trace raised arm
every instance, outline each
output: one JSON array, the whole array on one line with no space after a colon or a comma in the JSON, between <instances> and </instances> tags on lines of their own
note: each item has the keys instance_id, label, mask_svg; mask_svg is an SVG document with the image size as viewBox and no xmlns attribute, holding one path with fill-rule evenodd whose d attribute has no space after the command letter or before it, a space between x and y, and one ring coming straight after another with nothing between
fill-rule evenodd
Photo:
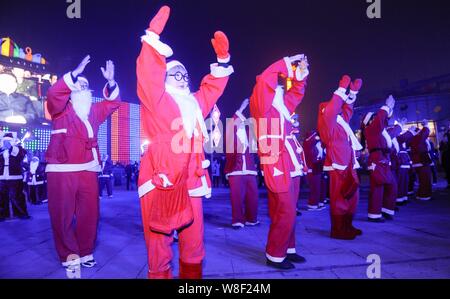
<instances>
[{"instance_id":1,"label":"raised arm","mask_svg":"<svg viewBox=\"0 0 450 299\"><path fill-rule=\"evenodd\" d=\"M305 94L307 83L307 79L309 75L309 71L308 67L309 67L308 61L306 56L302 59L301 59L295 71L295 75L292 79L292 87L285 93L284 100L285 105L291 114L294 113L296 108L302 101Z\"/></svg>"},{"instance_id":2,"label":"raised arm","mask_svg":"<svg viewBox=\"0 0 450 299\"><path fill-rule=\"evenodd\" d=\"M64 111L67 104L69 102L72 91L77 91L81 90L81 86L78 80L78 76L83 73L84 69L90 62L90 57L88 54L81 62L76 69L71 72L67 73L60 79L48 90L47 97L47 104L48 110L52 118L53 118Z\"/></svg>"},{"instance_id":3,"label":"raised arm","mask_svg":"<svg viewBox=\"0 0 450 299\"><path fill-rule=\"evenodd\" d=\"M229 53L229 42L227 37L222 31L215 31L214 37L211 41L217 56L218 63L210 64L211 73L204 77L200 85L199 90L194 94L202 110L203 117L206 117L210 112L223 92L228 82L229 77L234 71L233 67L229 63L231 57Z\"/></svg>"},{"instance_id":4,"label":"raised arm","mask_svg":"<svg viewBox=\"0 0 450 299\"><path fill-rule=\"evenodd\" d=\"M163 6L151 21L149 27L146 31L146 35L141 38L142 44L141 52L137 59L136 65L137 81L137 93L142 104L148 109L153 111L159 105L165 91L166 58L170 57L173 53L172 49L167 45L160 41L160 35L164 28L170 14L170 8L166 6Z\"/></svg>"}]
</instances>

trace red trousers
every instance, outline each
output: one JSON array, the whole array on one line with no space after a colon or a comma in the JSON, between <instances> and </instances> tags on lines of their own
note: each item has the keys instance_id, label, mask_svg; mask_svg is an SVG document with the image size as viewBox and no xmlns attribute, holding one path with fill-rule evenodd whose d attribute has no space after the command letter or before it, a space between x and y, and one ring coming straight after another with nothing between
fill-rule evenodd
<instances>
[{"instance_id":1,"label":"red trousers","mask_svg":"<svg viewBox=\"0 0 450 299\"><path fill-rule=\"evenodd\" d=\"M431 168L428 164L424 166L415 168L417 175L419 183L419 188L417 194L417 199L424 200L429 200L431 199L432 191L432 183Z\"/></svg>"},{"instance_id":2,"label":"red trousers","mask_svg":"<svg viewBox=\"0 0 450 299\"><path fill-rule=\"evenodd\" d=\"M409 169L407 168L399 168L396 172L397 188L398 186L397 202L401 202L406 201L408 196L409 178Z\"/></svg>"},{"instance_id":3,"label":"red trousers","mask_svg":"<svg viewBox=\"0 0 450 299\"><path fill-rule=\"evenodd\" d=\"M173 257L171 246L173 242L173 234L167 235L149 230L148 220L145 211L147 211L146 206L152 198L152 191L141 197L141 207L145 241L147 247L149 272L147 277L155 279L164 279L172 278L171 262ZM193 211L194 219L192 223L186 227L178 231L178 240L180 260L185 263L192 264L200 264L204 258L205 252L203 239L204 233L204 228L202 202L202 197L190 197Z\"/></svg>"},{"instance_id":4,"label":"red trousers","mask_svg":"<svg viewBox=\"0 0 450 299\"><path fill-rule=\"evenodd\" d=\"M257 221L258 201L258 190L256 180L256 176L252 175L237 175L235 176L229 176L228 178L230 186L230 191L232 211L232 224L237 223L241 223L250 222L254 223Z\"/></svg>"},{"instance_id":5,"label":"red trousers","mask_svg":"<svg viewBox=\"0 0 450 299\"><path fill-rule=\"evenodd\" d=\"M368 217L373 219L382 218L382 212L386 213L390 215L394 215L395 211L397 195L397 183L389 165L385 164L377 164L374 169L370 174L370 185L369 200Z\"/></svg>"},{"instance_id":6,"label":"red trousers","mask_svg":"<svg viewBox=\"0 0 450 299\"><path fill-rule=\"evenodd\" d=\"M349 199L345 199L341 192L346 182L344 181L343 176L344 171L340 170L334 170L329 172L330 182L330 211L331 215L351 215L355 214L359 198L359 188ZM357 171L353 170L355 177Z\"/></svg>"},{"instance_id":7,"label":"red trousers","mask_svg":"<svg viewBox=\"0 0 450 299\"><path fill-rule=\"evenodd\" d=\"M296 191L298 195L300 184L300 177L296 177L291 183L289 192L279 193L275 193L268 190L268 196L269 214L271 221L266 248L266 257L275 262L282 262L288 253L288 249L292 249L295 248L295 233L296 211L296 204L299 196L293 196Z\"/></svg>"},{"instance_id":8,"label":"red trousers","mask_svg":"<svg viewBox=\"0 0 450 299\"><path fill-rule=\"evenodd\" d=\"M308 173L307 178L310 191L308 202L308 206L313 207L317 207L319 203L323 203L325 198L326 192L326 188L325 181L322 177L322 173L318 174Z\"/></svg>"},{"instance_id":9,"label":"red trousers","mask_svg":"<svg viewBox=\"0 0 450 299\"><path fill-rule=\"evenodd\" d=\"M61 262L66 262L68 257L73 254L82 257L93 254L97 232L97 228L99 216L99 200L97 178L97 172L81 171L83 172L51 173L47 173L48 183L48 205L50 217L56 249Z\"/></svg>"}]
</instances>

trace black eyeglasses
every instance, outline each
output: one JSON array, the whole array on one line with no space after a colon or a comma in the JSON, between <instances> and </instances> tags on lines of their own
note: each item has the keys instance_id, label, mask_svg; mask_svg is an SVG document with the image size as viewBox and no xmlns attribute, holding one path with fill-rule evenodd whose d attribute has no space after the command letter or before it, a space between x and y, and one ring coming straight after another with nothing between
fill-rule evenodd
<instances>
[{"instance_id":1,"label":"black eyeglasses","mask_svg":"<svg viewBox=\"0 0 450 299\"><path fill-rule=\"evenodd\" d=\"M187 73L185 74L180 73L182 72L179 72L179 71L174 74L171 74L167 76L171 76L175 77L175 80L178 81L184 80L185 82L189 82L189 77Z\"/></svg>"}]
</instances>

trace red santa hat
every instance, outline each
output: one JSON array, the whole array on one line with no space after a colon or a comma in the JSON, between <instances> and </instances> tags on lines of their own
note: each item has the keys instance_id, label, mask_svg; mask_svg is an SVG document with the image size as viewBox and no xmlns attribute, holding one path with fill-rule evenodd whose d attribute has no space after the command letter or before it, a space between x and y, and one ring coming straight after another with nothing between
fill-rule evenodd
<instances>
[{"instance_id":1,"label":"red santa hat","mask_svg":"<svg viewBox=\"0 0 450 299\"><path fill-rule=\"evenodd\" d=\"M82 76L80 76L76 79L81 82L81 81L87 84L88 86L89 84L89 82L87 78Z\"/></svg>"},{"instance_id":2,"label":"red santa hat","mask_svg":"<svg viewBox=\"0 0 450 299\"><path fill-rule=\"evenodd\" d=\"M13 132L0 132L0 138L3 142L3 140L10 141L16 140L17 136L17 133Z\"/></svg>"},{"instance_id":3,"label":"red santa hat","mask_svg":"<svg viewBox=\"0 0 450 299\"><path fill-rule=\"evenodd\" d=\"M181 66L182 67L186 70L186 68L180 61L176 60L173 60L169 61L166 65L166 71L168 71L173 68L177 66Z\"/></svg>"}]
</instances>

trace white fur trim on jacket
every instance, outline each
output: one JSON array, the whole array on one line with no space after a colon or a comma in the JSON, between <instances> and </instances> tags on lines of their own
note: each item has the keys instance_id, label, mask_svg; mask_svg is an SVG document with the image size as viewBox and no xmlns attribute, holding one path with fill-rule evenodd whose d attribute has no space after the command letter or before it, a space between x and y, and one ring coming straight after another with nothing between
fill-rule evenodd
<instances>
[{"instance_id":1,"label":"white fur trim on jacket","mask_svg":"<svg viewBox=\"0 0 450 299\"><path fill-rule=\"evenodd\" d=\"M216 78L222 78L227 77L234 73L234 71L233 66L230 65L227 67L226 68L218 65L218 63L212 63L214 64L210 64L210 74Z\"/></svg>"},{"instance_id":2,"label":"white fur trim on jacket","mask_svg":"<svg viewBox=\"0 0 450 299\"><path fill-rule=\"evenodd\" d=\"M388 117L391 117L393 113L393 112L394 111L387 106L385 105L381 107L381 110L383 110L387 112L388 113Z\"/></svg>"},{"instance_id":3,"label":"white fur trim on jacket","mask_svg":"<svg viewBox=\"0 0 450 299\"><path fill-rule=\"evenodd\" d=\"M235 111L237 112L235 113L242 122L243 120L243 122L247 120L247 118L238 110L239 111Z\"/></svg>"},{"instance_id":4,"label":"white fur trim on jacket","mask_svg":"<svg viewBox=\"0 0 450 299\"><path fill-rule=\"evenodd\" d=\"M374 112L368 112L365 117L363 121L363 123L366 127L367 126L371 118L374 114Z\"/></svg>"},{"instance_id":5,"label":"white fur trim on jacket","mask_svg":"<svg viewBox=\"0 0 450 299\"><path fill-rule=\"evenodd\" d=\"M205 196L206 198L210 198L211 196L211 188L209 188L206 180L206 176L204 174L201 178L202 186L198 187L199 188L189 190L189 196L194 197L201 197Z\"/></svg>"},{"instance_id":6,"label":"white fur trim on jacket","mask_svg":"<svg viewBox=\"0 0 450 299\"><path fill-rule=\"evenodd\" d=\"M293 78L294 74L292 68L291 62L289 57L284 57L283 59L286 65L288 73L288 78Z\"/></svg>"},{"instance_id":7,"label":"white fur trim on jacket","mask_svg":"<svg viewBox=\"0 0 450 299\"><path fill-rule=\"evenodd\" d=\"M228 55L228 57L223 59L222 59L218 57L217 58L218 63L226 63L226 64L230 62L231 58L231 55Z\"/></svg>"},{"instance_id":8,"label":"white fur trim on jacket","mask_svg":"<svg viewBox=\"0 0 450 299\"><path fill-rule=\"evenodd\" d=\"M152 184L152 180L150 180L138 187L138 193L140 198L141 198L146 194L149 192L150 192L155 189L155 185Z\"/></svg>"},{"instance_id":9,"label":"white fur trim on jacket","mask_svg":"<svg viewBox=\"0 0 450 299\"><path fill-rule=\"evenodd\" d=\"M348 136L348 137L351 141L353 150L358 151L358 150L362 150L363 147L362 146L354 134L349 125L342 117L343 116L338 115L337 118L337 123L344 129Z\"/></svg>"},{"instance_id":10,"label":"white fur trim on jacket","mask_svg":"<svg viewBox=\"0 0 450 299\"><path fill-rule=\"evenodd\" d=\"M60 129L54 130L51 131L51 135L60 134L67 133L67 129L65 127L64 129Z\"/></svg>"},{"instance_id":11,"label":"white fur trim on jacket","mask_svg":"<svg viewBox=\"0 0 450 299\"><path fill-rule=\"evenodd\" d=\"M116 82L115 87L114 89L108 97L106 91L107 93L108 84L110 83L106 83L105 87L103 89L103 95L104 99L111 101L116 100L118 97L120 92L119 87L117 83Z\"/></svg>"},{"instance_id":12,"label":"white fur trim on jacket","mask_svg":"<svg viewBox=\"0 0 450 299\"><path fill-rule=\"evenodd\" d=\"M388 148L392 148L393 143L392 140L392 139L386 130L385 128L382 132L382 134L386 141L387 145Z\"/></svg>"},{"instance_id":13,"label":"white fur trim on jacket","mask_svg":"<svg viewBox=\"0 0 450 299\"><path fill-rule=\"evenodd\" d=\"M69 88L72 91L78 91L80 90L79 86L76 85L72 78L71 72L67 72L63 77L63 79L65 83Z\"/></svg>"},{"instance_id":14,"label":"white fur trim on jacket","mask_svg":"<svg viewBox=\"0 0 450 299\"><path fill-rule=\"evenodd\" d=\"M18 147L17 146L13 146L12 148L11 155L12 156L16 157L19 153L20 151Z\"/></svg>"},{"instance_id":15,"label":"white fur trim on jacket","mask_svg":"<svg viewBox=\"0 0 450 299\"><path fill-rule=\"evenodd\" d=\"M145 35L141 37L141 41L144 41L155 49L159 54L164 56L167 58L173 55L173 51L170 46L160 41L160 37L156 33L146 30L146 35Z\"/></svg>"}]
</instances>

